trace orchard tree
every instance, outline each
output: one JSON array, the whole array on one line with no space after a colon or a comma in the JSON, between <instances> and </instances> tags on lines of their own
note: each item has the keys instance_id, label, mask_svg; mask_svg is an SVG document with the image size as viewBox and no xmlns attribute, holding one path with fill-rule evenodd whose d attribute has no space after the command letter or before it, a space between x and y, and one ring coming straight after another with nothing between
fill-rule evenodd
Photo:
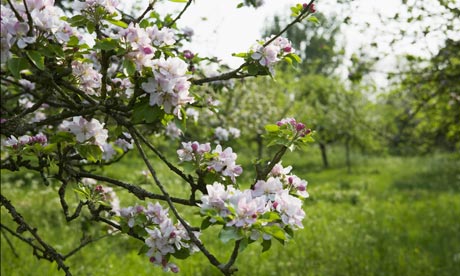
<instances>
[{"instance_id":1,"label":"orchard tree","mask_svg":"<svg viewBox=\"0 0 460 276\"><path fill-rule=\"evenodd\" d=\"M134 17L119 10L117 1L76 1L66 14L50 0L8 1L1 6L1 97L2 171L18 174L28 170L40 173L44 184L56 187L63 215L68 222L80 219L83 212L89 212L92 222L108 225L111 235L130 237L141 242L141 250L150 262L168 271L179 272L173 258L183 259L198 251L225 276L237 271L234 265L240 251L253 242L261 243L264 251L268 250L273 240L284 242L294 237L294 230L301 229L305 213L302 208L302 199L308 197L306 181L291 173L291 166L284 168L280 163L285 153L311 141L311 130L293 118L284 118L266 126L264 135L267 145L276 149L273 156L259 162L246 184L236 181L243 173L233 148L211 143L213 137L199 136L200 140L183 141L176 150L176 160L169 158L157 146L155 137L181 135L178 125L184 127L194 123L194 113L186 110L193 108L197 112L215 111L215 106L208 96L210 89L225 81L263 75L273 76L275 65L281 61L299 61L291 42L282 36L293 25L300 24L314 12L314 1L294 6L292 21L282 30L257 42L245 53L237 54L244 60L237 69L207 77L200 68L202 62L213 61L181 47L191 34L180 30L177 23L193 1L170 1L183 3L183 10L175 15L161 15L155 11L156 0L151 1L143 12ZM17 227L14 231L2 221L2 232L17 238L31 247L35 256L56 263L68 276L72 270L65 262L90 242L82 243L65 255L44 239L40 231L23 217L17 204L6 197L3 188L0 197L2 207L8 211ZM157 190L150 190L124 180L108 177L102 173L122 161L129 151L137 152L153 178ZM201 231L209 227L219 228L220 241L234 244L227 261L219 260L200 239ZM183 183L189 198L174 198L157 172L157 163L151 161L150 155L154 155ZM195 226L188 222L180 206L195 208L201 219L201 226ZM132 206L121 206L114 189L136 197L138 203ZM261 1L245 1L239 5L259 6ZM80 199L74 203L68 196L74 190Z\"/></svg>"}]
</instances>

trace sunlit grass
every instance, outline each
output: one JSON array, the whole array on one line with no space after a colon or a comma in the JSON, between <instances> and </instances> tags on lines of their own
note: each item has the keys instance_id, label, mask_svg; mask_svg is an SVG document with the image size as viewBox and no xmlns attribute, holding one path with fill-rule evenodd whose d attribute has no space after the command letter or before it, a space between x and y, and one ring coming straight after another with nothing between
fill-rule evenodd
<instances>
[{"instance_id":1,"label":"sunlit grass","mask_svg":"<svg viewBox=\"0 0 460 276\"><path fill-rule=\"evenodd\" d=\"M458 156L443 154L421 157L375 157L354 155L352 172L348 174L340 149L334 149L331 155L331 169L321 170L321 161L313 148L310 154L289 153L283 164L294 165L294 173L308 180L310 197L305 202L306 217L303 230L297 231L295 239L284 245L275 243L269 252L261 253L261 246L257 243L251 244L240 256L236 264L241 275L460 275L460 269L460 164ZM2 194L11 200L18 210L30 224L38 228L39 234L62 252L66 253L78 244L83 234L95 237L105 235L107 229L86 221L75 221L66 225L56 196L58 186L43 186L38 175L24 173L25 179L12 177L2 170ZM85 248L67 261L75 275L162 275L161 269L152 266L145 256L136 255L141 242L116 236L106 238ZM8 235L15 251L21 257L16 258L2 233L1 264L1 275L63 275L56 268L55 264L37 260L28 246ZM148 190L157 191L150 179L145 179L140 171L145 168L140 160L130 157L114 169L101 173L141 185ZM182 275L219 275L218 271L209 264L202 254L197 253L185 261L178 261ZM154 163L163 182L175 196L188 196L181 181L170 175L166 167L152 157ZM228 259L230 245L222 245L217 239L217 229L211 228L201 237L220 260ZM137 200L130 194L120 193L122 205L134 204ZM2 224L16 228L3 207L1 211ZM186 211L188 220L196 225L200 222L190 208ZM70 202L75 202L74 193L69 188L67 196Z\"/></svg>"}]
</instances>

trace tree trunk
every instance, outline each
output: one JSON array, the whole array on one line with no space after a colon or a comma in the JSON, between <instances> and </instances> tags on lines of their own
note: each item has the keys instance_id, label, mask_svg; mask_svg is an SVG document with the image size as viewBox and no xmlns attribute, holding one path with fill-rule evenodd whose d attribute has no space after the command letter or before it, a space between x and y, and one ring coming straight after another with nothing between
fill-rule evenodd
<instances>
[{"instance_id":1,"label":"tree trunk","mask_svg":"<svg viewBox=\"0 0 460 276\"><path fill-rule=\"evenodd\" d=\"M263 140L261 134L257 134L256 138L257 148L257 159L260 160L262 159L263 155L263 148L264 150Z\"/></svg>"},{"instance_id":2,"label":"tree trunk","mask_svg":"<svg viewBox=\"0 0 460 276\"><path fill-rule=\"evenodd\" d=\"M322 143L319 143L319 145L321 152L322 157L323 165L324 168L328 168L329 166L327 155L326 148L326 144Z\"/></svg>"},{"instance_id":3,"label":"tree trunk","mask_svg":"<svg viewBox=\"0 0 460 276\"><path fill-rule=\"evenodd\" d=\"M350 149L350 142L351 140L349 136L347 136L345 143L345 147L346 161L347 171L350 175L351 171L351 166Z\"/></svg>"}]
</instances>

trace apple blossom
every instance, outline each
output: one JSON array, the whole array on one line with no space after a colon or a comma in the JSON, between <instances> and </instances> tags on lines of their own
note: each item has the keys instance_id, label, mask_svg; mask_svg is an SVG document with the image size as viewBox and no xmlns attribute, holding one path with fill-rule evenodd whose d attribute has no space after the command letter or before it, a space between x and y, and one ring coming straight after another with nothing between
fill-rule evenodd
<instances>
[{"instance_id":1,"label":"apple blossom","mask_svg":"<svg viewBox=\"0 0 460 276\"><path fill-rule=\"evenodd\" d=\"M81 143L88 141L92 143L101 147L105 144L108 137L108 131L103 128L105 124L101 124L97 119L91 119L91 121L87 121L86 119L81 116L76 116L78 117L73 117L73 121L64 121L60 128L66 129L73 133L76 137L77 141Z\"/></svg>"}]
</instances>

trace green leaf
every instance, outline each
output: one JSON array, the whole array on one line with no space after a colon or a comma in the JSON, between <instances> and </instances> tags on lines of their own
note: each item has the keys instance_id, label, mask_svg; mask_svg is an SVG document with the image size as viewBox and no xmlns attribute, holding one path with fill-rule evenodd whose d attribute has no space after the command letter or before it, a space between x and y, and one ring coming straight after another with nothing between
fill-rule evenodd
<instances>
[{"instance_id":1,"label":"green leaf","mask_svg":"<svg viewBox=\"0 0 460 276\"><path fill-rule=\"evenodd\" d=\"M14 77L18 79L22 76L20 76L20 71L21 71L28 68L29 64L28 65L27 59L23 58L13 57L7 61L7 66L9 70Z\"/></svg>"},{"instance_id":2,"label":"green leaf","mask_svg":"<svg viewBox=\"0 0 460 276\"><path fill-rule=\"evenodd\" d=\"M150 26L150 22L147 20L146 19L142 20L139 24L139 27L142 28L146 28Z\"/></svg>"},{"instance_id":3,"label":"green leaf","mask_svg":"<svg viewBox=\"0 0 460 276\"><path fill-rule=\"evenodd\" d=\"M188 0L169 0L170 2L183 3L187 3Z\"/></svg>"},{"instance_id":4,"label":"green leaf","mask_svg":"<svg viewBox=\"0 0 460 276\"><path fill-rule=\"evenodd\" d=\"M244 6L244 3L239 3L237 6L237 8L240 8Z\"/></svg>"},{"instance_id":5,"label":"green leaf","mask_svg":"<svg viewBox=\"0 0 460 276\"><path fill-rule=\"evenodd\" d=\"M268 132L276 132L280 130L278 129L280 129L278 125L274 124L269 124L265 126L265 130Z\"/></svg>"},{"instance_id":6,"label":"green leaf","mask_svg":"<svg viewBox=\"0 0 460 276\"><path fill-rule=\"evenodd\" d=\"M38 69L43 71L45 69L44 58L44 57L40 52L31 50L26 52L27 55L32 61Z\"/></svg>"},{"instance_id":7,"label":"green leaf","mask_svg":"<svg viewBox=\"0 0 460 276\"><path fill-rule=\"evenodd\" d=\"M89 21L86 23L86 27L87 29L89 34L90 34L94 33L96 26L93 22Z\"/></svg>"},{"instance_id":8,"label":"green leaf","mask_svg":"<svg viewBox=\"0 0 460 276\"><path fill-rule=\"evenodd\" d=\"M68 42L67 41L67 46L72 47L78 46L79 45L79 41L78 37L74 36L71 36Z\"/></svg>"},{"instance_id":9,"label":"green leaf","mask_svg":"<svg viewBox=\"0 0 460 276\"><path fill-rule=\"evenodd\" d=\"M67 21L70 25L75 27L78 26L85 26L88 20L85 16L81 15L76 15L71 18L67 19Z\"/></svg>"},{"instance_id":10,"label":"green leaf","mask_svg":"<svg viewBox=\"0 0 460 276\"><path fill-rule=\"evenodd\" d=\"M290 58L294 61L298 63L301 63L302 61L302 59L297 55L293 53L291 53L285 56Z\"/></svg>"},{"instance_id":11,"label":"green leaf","mask_svg":"<svg viewBox=\"0 0 460 276\"><path fill-rule=\"evenodd\" d=\"M249 74L254 76L258 74L259 70L259 66L255 64L250 64L247 68Z\"/></svg>"},{"instance_id":12,"label":"green leaf","mask_svg":"<svg viewBox=\"0 0 460 276\"><path fill-rule=\"evenodd\" d=\"M138 255L142 255L148 252L150 248L150 246L149 248L146 244L142 244L144 245L139 249Z\"/></svg>"},{"instance_id":13,"label":"green leaf","mask_svg":"<svg viewBox=\"0 0 460 276\"><path fill-rule=\"evenodd\" d=\"M185 259L189 257L190 256L190 252L188 248L183 247L179 250L175 250L177 251L172 254L175 258L180 259Z\"/></svg>"},{"instance_id":14,"label":"green leaf","mask_svg":"<svg viewBox=\"0 0 460 276\"><path fill-rule=\"evenodd\" d=\"M281 219L279 213L275 212L266 212L261 216L259 220L263 220L267 222L271 222L276 221Z\"/></svg>"},{"instance_id":15,"label":"green leaf","mask_svg":"<svg viewBox=\"0 0 460 276\"><path fill-rule=\"evenodd\" d=\"M191 162L183 162L185 163L181 163L181 167L185 170L182 171L186 174L190 174L195 172L197 168L195 164Z\"/></svg>"},{"instance_id":16,"label":"green leaf","mask_svg":"<svg viewBox=\"0 0 460 276\"><path fill-rule=\"evenodd\" d=\"M50 142L52 143L69 142L73 142L75 137L72 133L64 131L59 131L61 132L58 132L50 138Z\"/></svg>"},{"instance_id":17,"label":"green leaf","mask_svg":"<svg viewBox=\"0 0 460 276\"><path fill-rule=\"evenodd\" d=\"M316 18L318 17L313 16L309 16L308 18L307 16L307 21L311 22L317 25L321 24L320 23L320 21Z\"/></svg>"},{"instance_id":18,"label":"green leaf","mask_svg":"<svg viewBox=\"0 0 460 276\"><path fill-rule=\"evenodd\" d=\"M243 238L240 243L238 250L240 253L246 249L249 243L248 238Z\"/></svg>"},{"instance_id":19,"label":"green leaf","mask_svg":"<svg viewBox=\"0 0 460 276\"><path fill-rule=\"evenodd\" d=\"M127 28L128 26L129 25L124 22L119 20L116 20L108 18L109 19L105 19L112 24L122 28Z\"/></svg>"},{"instance_id":20,"label":"green leaf","mask_svg":"<svg viewBox=\"0 0 460 276\"><path fill-rule=\"evenodd\" d=\"M82 145L77 145L75 146L80 155L84 158L91 162L96 162L101 160L102 158L102 151L100 147L96 145L86 144Z\"/></svg>"},{"instance_id":21,"label":"green leaf","mask_svg":"<svg viewBox=\"0 0 460 276\"><path fill-rule=\"evenodd\" d=\"M268 251L271 248L272 242L271 240L263 240L262 245L261 243L262 247L262 252Z\"/></svg>"},{"instance_id":22,"label":"green leaf","mask_svg":"<svg viewBox=\"0 0 460 276\"><path fill-rule=\"evenodd\" d=\"M248 54L246 53L233 53L232 56L236 57L247 58L248 56Z\"/></svg>"},{"instance_id":23,"label":"green leaf","mask_svg":"<svg viewBox=\"0 0 460 276\"><path fill-rule=\"evenodd\" d=\"M151 123L159 121L163 119L165 115L164 111L158 106L150 106L148 100L148 99L145 100L140 102L136 104L133 110L132 117L132 122L136 124L141 123Z\"/></svg>"},{"instance_id":24,"label":"green leaf","mask_svg":"<svg viewBox=\"0 0 460 276\"><path fill-rule=\"evenodd\" d=\"M294 233L293 229L288 226L287 225L284 229L289 238L294 238Z\"/></svg>"},{"instance_id":25,"label":"green leaf","mask_svg":"<svg viewBox=\"0 0 460 276\"><path fill-rule=\"evenodd\" d=\"M224 243L226 243L231 240L238 240L242 238L242 236L237 229L238 228L232 227L225 228L225 227L220 231L219 235L219 239Z\"/></svg>"},{"instance_id":26,"label":"green leaf","mask_svg":"<svg viewBox=\"0 0 460 276\"><path fill-rule=\"evenodd\" d=\"M129 76L130 76L134 75L136 71L136 67L135 63L132 60L126 59L123 62L123 67L126 71Z\"/></svg>"},{"instance_id":27,"label":"green leaf","mask_svg":"<svg viewBox=\"0 0 460 276\"><path fill-rule=\"evenodd\" d=\"M285 241L287 239L284 231L278 226L265 226L260 230L268 234L281 241Z\"/></svg>"},{"instance_id":28,"label":"green leaf","mask_svg":"<svg viewBox=\"0 0 460 276\"><path fill-rule=\"evenodd\" d=\"M107 38L97 41L94 47L94 48L108 51L114 49L118 48L120 45L119 46L119 41L114 39L108 38Z\"/></svg>"},{"instance_id":29,"label":"green leaf","mask_svg":"<svg viewBox=\"0 0 460 276\"><path fill-rule=\"evenodd\" d=\"M213 224L211 223L210 219L211 219L210 217L206 217L201 224L200 228L202 229L200 230L204 230L206 229Z\"/></svg>"}]
</instances>

